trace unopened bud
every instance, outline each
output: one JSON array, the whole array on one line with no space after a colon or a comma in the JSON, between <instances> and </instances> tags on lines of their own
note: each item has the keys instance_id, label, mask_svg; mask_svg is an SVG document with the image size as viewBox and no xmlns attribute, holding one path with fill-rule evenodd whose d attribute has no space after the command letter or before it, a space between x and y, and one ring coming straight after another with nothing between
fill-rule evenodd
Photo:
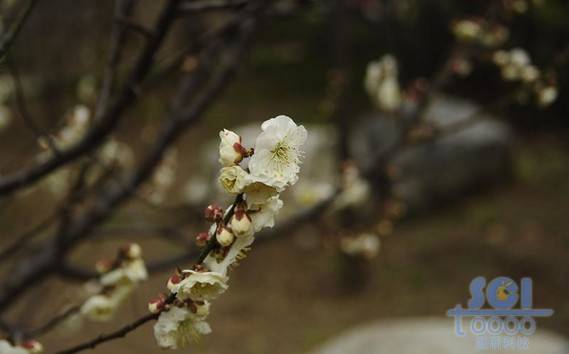
<instances>
[{"instance_id":1,"label":"unopened bud","mask_svg":"<svg viewBox=\"0 0 569 354\"><path fill-rule=\"evenodd\" d=\"M206 232L202 232L197 235L196 236L195 241L197 246L202 247L206 245L209 239L209 234Z\"/></svg>"},{"instance_id":2,"label":"unopened bud","mask_svg":"<svg viewBox=\"0 0 569 354\"><path fill-rule=\"evenodd\" d=\"M220 221L223 217L223 211L220 207L212 205L210 205L205 208L204 212L204 216L207 221L214 222Z\"/></svg>"},{"instance_id":3,"label":"unopened bud","mask_svg":"<svg viewBox=\"0 0 569 354\"><path fill-rule=\"evenodd\" d=\"M216 234L216 238L219 244L224 247L230 246L233 242L235 237L233 233L231 232L226 228L222 226L220 226L217 233Z\"/></svg>"},{"instance_id":4,"label":"unopened bud","mask_svg":"<svg viewBox=\"0 0 569 354\"><path fill-rule=\"evenodd\" d=\"M140 258L142 255L142 251L141 246L135 243L132 243L124 247L124 255L127 259L131 259L131 260Z\"/></svg>"},{"instance_id":5,"label":"unopened bud","mask_svg":"<svg viewBox=\"0 0 569 354\"><path fill-rule=\"evenodd\" d=\"M175 291L172 289L175 289L177 284L181 282L182 278L176 271L170 278L169 277L167 284L167 288L171 291Z\"/></svg>"},{"instance_id":6,"label":"unopened bud","mask_svg":"<svg viewBox=\"0 0 569 354\"><path fill-rule=\"evenodd\" d=\"M43 346L39 341L35 340L28 340L22 344L22 347L27 350L30 354L38 354L42 352L43 352Z\"/></svg>"},{"instance_id":7,"label":"unopened bud","mask_svg":"<svg viewBox=\"0 0 569 354\"><path fill-rule=\"evenodd\" d=\"M219 133L221 143L220 141L219 152L220 156L219 161L222 166L227 167L235 165L239 163L247 154L242 152L246 151L241 144L241 137L235 133L231 131L225 129Z\"/></svg>"},{"instance_id":8,"label":"unopened bud","mask_svg":"<svg viewBox=\"0 0 569 354\"><path fill-rule=\"evenodd\" d=\"M240 209L235 212L231 219L230 224L231 229L237 238L243 236L250 234L252 227L252 222L249 216L244 210Z\"/></svg>"},{"instance_id":9,"label":"unopened bud","mask_svg":"<svg viewBox=\"0 0 569 354\"><path fill-rule=\"evenodd\" d=\"M166 304L166 298L164 294L160 294L157 298L151 300L148 304L148 309L150 313L155 314L160 313L164 308Z\"/></svg>"}]
</instances>

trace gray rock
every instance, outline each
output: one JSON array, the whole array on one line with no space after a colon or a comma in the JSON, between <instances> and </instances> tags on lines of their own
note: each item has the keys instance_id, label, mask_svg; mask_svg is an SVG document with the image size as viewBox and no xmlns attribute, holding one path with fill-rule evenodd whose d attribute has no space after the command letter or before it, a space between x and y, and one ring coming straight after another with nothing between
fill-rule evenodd
<instances>
[{"instance_id":1,"label":"gray rock","mask_svg":"<svg viewBox=\"0 0 569 354\"><path fill-rule=\"evenodd\" d=\"M450 200L458 198L462 192L484 185L493 185L511 174L510 150L512 141L511 132L506 125L488 116L482 116L480 120L464 129L445 136L429 144L406 148L392 161L401 170L401 177L394 186L394 192L414 211L432 206L441 200ZM299 200L298 195L307 191L321 197L335 185L336 181L334 154L337 139L331 127L324 125L312 125L307 127L309 131L309 138L305 150L305 157L298 184L284 195L285 205L282 212L282 218L309 206ZM350 141L350 147L357 164L364 169L368 168L377 155L394 143L400 131L397 122L391 119L375 115L364 121L355 129ZM188 201L200 206L212 200L225 203L224 196L217 181L219 166L217 160L218 139L204 146L200 155L202 168L193 169L202 172L200 176L192 176L189 183ZM440 125L451 124L464 119L479 109L475 104L457 98L437 97L433 101L427 115L428 119ZM260 133L260 128L257 124L234 128L241 135L246 146L253 146L255 137Z\"/></svg>"},{"instance_id":2,"label":"gray rock","mask_svg":"<svg viewBox=\"0 0 569 354\"><path fill-rule=\"evenodd\" d=\"M529 349L490 349L482 350L476 346L476 341L473 336L457 337L454 333L453 321L449 319L436 319L409 319L387 320L362 326L351 330L333 339L311 354L454 354L495 353L499 352L510 353L541 354L569 354L569 343L566 339L547 331L538 329L534 335L528 337Z\"/></svg>"},{"instance_id":3,"label":"gray rock","mask_svg":"<svg viewBox=\"0 0 569 354\"><path fill-rule=\"evenodd\" d=\"M394 187L394 193L406 203L411 210L420 210L436 204L442 200L453 200L466 191L502 182L511 176L512 170L511 150L512 134L507 125L488 115L481 115L478 120L464 128L443 136L430 143L409 147L401 151L391 162L400 172L400 176ZM358 164L364 169L368 169L381 153L395 143L397 136L401 133L396 122L392 119L374 116L355 130L351 140L351 148ZM435 98L427 112L427 120L443 127L466 119L479 110L478 106L466 100L441 96Z\"/></svg>"}]
</instances>

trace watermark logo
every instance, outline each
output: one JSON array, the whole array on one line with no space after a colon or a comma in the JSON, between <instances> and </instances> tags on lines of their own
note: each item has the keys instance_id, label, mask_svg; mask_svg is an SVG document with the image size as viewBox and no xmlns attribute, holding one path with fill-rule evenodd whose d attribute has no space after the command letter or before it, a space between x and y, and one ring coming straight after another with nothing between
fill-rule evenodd
<instances>
[{"instance_id":1,"label":"watermark logo","mask_svg":"<svg viewBox=\"0 0 569 354\"><path fill-rule=\"evenodd\" d=\"M536 332L536 317L548 317L553 315L553 309L533 309L533 282L531 278L522 278L519 284L509 277L497 277L487 283L486 278L478 277L471 281L469 288L471 298L468 301L467 309L459 304L447 311L447 316L454 317L455 329L455 334L460 337L464 337L466 333L463 327L463 318L469 320L469 332L476 337L476 346L478 350L497 350L504 349L521 350L529 348L529 337Z\"/></svg>"}]
</instances>

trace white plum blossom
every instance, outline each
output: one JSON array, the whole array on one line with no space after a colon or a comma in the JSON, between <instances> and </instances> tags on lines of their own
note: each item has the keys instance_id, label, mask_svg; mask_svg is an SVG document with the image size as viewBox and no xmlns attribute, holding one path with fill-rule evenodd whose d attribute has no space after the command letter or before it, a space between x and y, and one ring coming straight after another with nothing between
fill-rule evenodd
<instances>
[{"instance_id":1,"label":"white plum blossom","mask_svg":"<svg viewBox=\"0 0 569 354\"><path fill-rule=\"evenodd\" d=\"M254 232L258 232L264 228L269 227L273 227L275 222L275 217L283 205L282 201L277 195L267 200L266 202L250 212L250 216L252 220Z\"/></svg>"},{"instance_id":2,"label":"white plum blossom","mask_svg":"<svg viewBox=\"0 0 569 354\"><path fill-rule=\"evenodd\" d=\"M238 194L243 192L246 186L252 182L252 177L241 167L236 165L236 166L227 167L223 167L219 176L219 180L225 191L231 194Z\"/></svg>"},{"instance_id":3,"label":"white plum blossom","mask_svg":"<svg viewBox=\"0 0 569 354\"><path fill-rule=\"evenodd\" d=\"M391 55L386 55L379 60L369 63L367 69L364 84L366 90L375 105L381 110L389 112L393 112L399 108L402 102L401 92L398 79L398 68L396 59Z\"/></svg>"},{"instance_id":4,"label":"white plum blossom","mask_svg":"<svg viewBox=\"0 0 569 354\"><path fill-rule=\"evenodd\" d=\"M269 199L273 197L278 196L279 192L275 188L260 182L253 182L246 186L244 190L246 197L247 205L252 208L263 204Z\"/></svg>"},{"instance_id":5,"label":"white plum blossom","mask_svg":"<svg viewBox=\"0 0 569 354\"><path fill-rule=\"evenodd\" d=\"M299 126L288 116L281 115L264 122L261 127L263 132L257 137L255 144L254 153L249 162L249 170L255 181L263 183L268 186L274 187L277 191L282 191L288 186L295 184L298 178L300 160L302 156L302 151L301 149L307 138L307 132L303 125Z\"/></svg>"},{"instance_id":6,"label":"white plum blossom","mask_svg":"<svg viewBox=\"0 0 569 354\"><path fill-rule=\"evenodd\" d=\"M283 204L278 195L286 188L297 182L302 154L301 148L307 138L307 130L302 126L298 126L291 118L281 115L266 121L261 125L262 131L256 140L254 149L246 150L241 144L241 138L235 133L225 129L220 134L221 141L219 149L221 167L219 179L220 183L228 194L236 195L234 203L224 210L220 207L210 204L204 209L204 219L211 223L207 232L198 233L195 240L198 247L207 247L204 258L189 270L178 271L168 279L167 286L171 294L168 298L163 294L148 303L148 309L153 314L159 314L158 321L154 327L154 334L160 347L171 349L184 348L191 340L196 341L202 335L211 333L211 329L205 320L209 313L210 302L228 289L228 274L246 255L255 239L254 233L266 227L274 227L275 217ZM250 158L247 164L240 165L243 158Z\"/></svg>"},{"instance_id":7,"label":"white plum blossom","mask_svg":"<svg viewBox=\"0 0 569 354\"><path fill-rule=\"evenodd\" d=\"M219 133L220 139L219 152L220 156L219 158L219 162L222 166L227 167L233 166L239 163L244 157L244 149L241 144L241 137L232 131L225 129Z\"/></svg>"},{"instance_id":8,"label":"white plum blossom","mask_svg":"<svg viewBox=\"0 0 569 354\"><path fill-rule=\"evenodd\" d=\"M183 271L185 278L172 289L172 293L176 293L177 299L184 300L190 299L196 301L209 301L214 299L221 294L228 288L226 276L220 273L214 272L198 272L190 270Z\"/></svg>"},{"instance_id":9,"label":"white plum blossom","mask_svg":"<svg viewBox=\"0 0 569 354\"><path fill-rule=\"evenodd\" d=\"M82 315L92 321L97 322L103 322L107 321L111 319L115 313L118 306L118 302L113 298L103 295L96 295L89 298L81 307L80 311Z\"/></svg>"},{"instance_id":10,"label":"white plum blossom","mask_svg":"<svg viewBox=\"0 0 569 354\"><path fill-rule=\"evenodd\" d=\"M204 317L194 313L188 309L174 306L168 310L161 313L154 327L154 333L158 344L161 348L168 349L181 349L185 347L191 342L198 342L201 336L207 334L211 333L211 329Z\"/></svg>"}]
</instances>

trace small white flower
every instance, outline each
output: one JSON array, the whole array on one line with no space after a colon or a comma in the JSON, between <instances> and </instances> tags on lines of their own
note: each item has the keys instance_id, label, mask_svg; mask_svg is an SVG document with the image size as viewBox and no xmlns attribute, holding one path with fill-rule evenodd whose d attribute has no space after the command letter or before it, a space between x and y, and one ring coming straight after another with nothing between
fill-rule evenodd
<instances>
[{"instance_id":1,"label":"small white flower","mask_svg":"<svg viewBox=\"0 0 569 354\"><path fill-rule=\"evenodd\" d=\"M28 354L28 351L23 348L16 346L12 346L12 344L6 340L1 339L3 340L0 340L0 353L3 354Z\"/></svg>"},{"instance_id":2,"label":"small white flower","mask_svg":"<svg viewBox=\"0 0 569 354\"><path fill-rule=\"evenodd\" d=\"M264 228L269 227L273 227L275 223L275 217L283 205L282 199L281 201L278 196L275 196L266 201L265 203L257 207L257 209L251 210L250 214L249 214L252 220L254 232L258 232Z\"/></svg>"},{"instance_id":3,"label":"small white flower","mask_svg":"<svg viewBox=\"0 0 569 354\"><path fill-rule=\"evenodd\" d=\"M304 126L299 126L289 117L281 115L264 122L261 127L263 132L257 137L255 145L254 153L249 162L249 170L255 181L261 182L278 190L281 191L286 187L294 184L298 180L299 166L302 155L301 147L305 143L307 136L307 132Z\"/></svg>"},{"instance_id":4,"label":"small white flower","mask_svg":"<svg viewBox=\"0 0 569 354\"><path fill-rule=\"evenodd\" d=\"M113 316L116 310L118 305L116 301L108 296L102 295L96 295L89 298L81 307L80 311L82 315L91 320L97 322L104 322L110 320Z\"/></svg>"},{"instance_id":5,"label":"small white flower","mask_svg":"<svg viewBox=\"0 0 569 354\"><path fill-rule=\"evenodd\" d=\"M238 194L243 192L246 186L250 184L252 180L251 176L244 170L239 166L232 166L230 167L222 167L220 175L219 180L224 189L229 193L234 194Z\"/></svg>"},{"instance_id":6,"label":"small white flower","mask_svg":"<svg viewBox=\"0 0 569 354\"><path fill-rule=\"evenodd\" d=\"M388 112L392 112L396 110L400 107L402 101L398 78L398 68L396 59L391 55L386 55L379 60L369 63L364 83L365 87L373 102L380 109Z\"/></svg>"},{"instance_id":7,"label":"small white flower","mask_svg":"<svg viewBox=\"0 0 569 354\"><path fill-rule=\"evenodd\" d=\"M185 300L190 299L196 301L209 301L214 299L221 294L228 288L226 275L215 272L198 272L190 270L186 270L182 272L186 274L186 278L176 285L172 290L180 300Z\"/></svg>"},{"instance_id":8,"label":"small white flower","mask_svg":"<svg viewBox=\"0 0 569 354\"><path fill-rule=\"evenodd\" d=\"M219 162L222 166L227 167L233 166L237 164L242 160L244 156L243 151L244 150L241 144L241 137L232 131L225 129L219 133L220 138L219 153L220 157Z\"/></svg>"},{"instance_id":9,"label":"small white flower","mask_svg":"<svg viewBox=\"0 0 569 354\"><path fill-rule=\"evenodd\" d=\"M211 328L201 317L197 316L187 309L176 307L172 307L168 310L161 313L154 327L154 334L158 344L161 348L170 349L180 349L185 347L191 342L198 342L201 336L211 333Z\"/></svg>"},{"instance_id":10,"label":"small white flower","mask_svg":"<svg viewBox=\"0 0 569 354\"><path fill-rule=\"evenodd\" d=\"M222 260L218 260L214 255L210 255L205 259L204 263L211 271L226 275L229 267L237 261L240 254L250 246L254 241L255 237L251 234L249 235L243 236L236 239L225 256Z\"/></svg>"}]
</instances>

